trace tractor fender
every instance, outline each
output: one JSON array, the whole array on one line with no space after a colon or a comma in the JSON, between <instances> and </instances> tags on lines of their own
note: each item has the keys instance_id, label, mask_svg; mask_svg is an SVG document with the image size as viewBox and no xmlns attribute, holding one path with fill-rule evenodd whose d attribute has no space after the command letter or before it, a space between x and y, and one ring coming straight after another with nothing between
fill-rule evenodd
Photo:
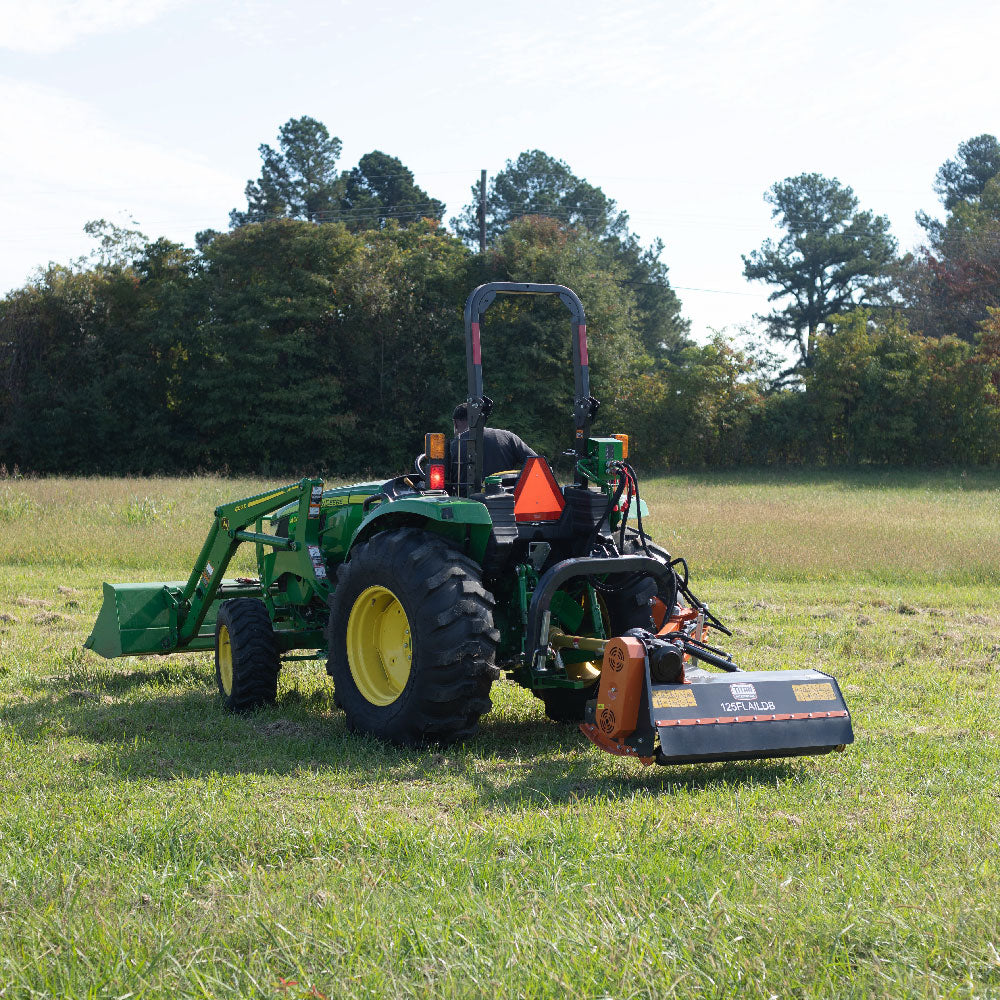
<instances>
[{"instance_id":1,"label":"tractor fender","mask_svg":"<svg viewBox=\"0 0 1000 1000\"><path fill-rule=\"evenodd\" d=\"M447 539L479 563L483 561L488 540L492 530L492 521L488 509L479 502L447 496L420 496L381 501L367 514L352 536L348 549L347 558L357 543L366 541L378 532L405 527L416 527L438 534Z\"/></svg>"}]
</instances>

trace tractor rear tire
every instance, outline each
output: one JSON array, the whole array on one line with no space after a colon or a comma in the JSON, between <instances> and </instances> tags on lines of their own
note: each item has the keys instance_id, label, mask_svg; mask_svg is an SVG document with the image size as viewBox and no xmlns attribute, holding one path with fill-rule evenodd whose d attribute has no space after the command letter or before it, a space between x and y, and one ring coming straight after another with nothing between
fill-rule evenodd
<instances>
[{"instance_id":1,"label":"tractor rear tire","mask_svg":"<svg viewBox=\"0 0 1000 1000\"><path fill-rule=\"evenodd\" d=\"M658 594L655 582L650 577L645 577L621 591L603 594L609 617L611 628L611 635L618 636L633 628L642 628L654 633L657 631L652 614L652 599Z\"/></svg>"},{"instance_id":2,"label":"tractor rear tire","mask_svg":"<svg viewBox=\"0 0 1000 1000\"><path fill-rule=\"evenodd\" d=\"M329 671L334 680L336 694L352 731L368 733L387 743L408 746L455 743L475 734L479 718L492 707L488 691L499 674L494 657L499 636L493 624L494 597L483 587L480 566L438 536L412 527L383 532L357 547L339 568L336 589L331 597L328 629Z\"/></svg>"},{"instance_id":3,"label":"tractor rear tire","mask_svg":"<svg viewBox=\"0 0 1000 1000\"><path fill-rule=\"evenodd\" d=\"M220 607L216 624L215 659L217 685L226 710L236 713L245 713L274 702L277 695L277 682L280 666L279 649L267 609L262 601L252 598L241 598L224 601Z\"/></svg>"}]
</instances>

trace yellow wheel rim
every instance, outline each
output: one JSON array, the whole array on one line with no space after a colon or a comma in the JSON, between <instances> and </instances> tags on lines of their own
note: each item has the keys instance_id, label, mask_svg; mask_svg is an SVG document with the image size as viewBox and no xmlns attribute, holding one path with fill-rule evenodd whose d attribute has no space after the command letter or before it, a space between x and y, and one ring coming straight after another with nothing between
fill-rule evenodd
<instances>
[{"instance_id":1,"label":"yellow wheel rim","mask_svg":"<svg viewBox=\"0 0 1000 1000\"><path fill-rule=\"evenodd\" d=\"M382 586L373 586L364 590L356 599L349 615L347 626L347 647L348 661L353 679L360 693L372 704L385 707L395 701L403 691L409 678L412 659L410 624L401 603L391 591Z\"/></svg>"},{"instance_id":2,"label":"yellow wheel rim","mask_svg":"<svg viewBox=\"0 0 1000 1000\"><path fill-rule=\"evenodd\" d=\"M233 663L231 642L227 626L220 625L218 635L218 659L220 680L224 691L227 696L232 694L233 684Z\"/></svg>"}]
</instances>

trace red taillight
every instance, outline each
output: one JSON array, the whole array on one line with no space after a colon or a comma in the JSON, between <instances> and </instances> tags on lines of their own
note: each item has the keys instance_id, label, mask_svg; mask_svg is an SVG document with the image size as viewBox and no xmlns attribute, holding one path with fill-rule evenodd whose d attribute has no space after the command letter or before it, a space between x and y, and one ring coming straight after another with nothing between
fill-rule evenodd
<instances>
[{"instance_id":1,"label":"red taillight","mask_svg":"<svg viewBox=\"0 0 1000 1000\"><path fill-rule=\"evenodd\" d=\"M433 463L429 466L428 481L429 489L434 490L443 490L445 487L445 465Z\"/></svg>"}]
</instances>

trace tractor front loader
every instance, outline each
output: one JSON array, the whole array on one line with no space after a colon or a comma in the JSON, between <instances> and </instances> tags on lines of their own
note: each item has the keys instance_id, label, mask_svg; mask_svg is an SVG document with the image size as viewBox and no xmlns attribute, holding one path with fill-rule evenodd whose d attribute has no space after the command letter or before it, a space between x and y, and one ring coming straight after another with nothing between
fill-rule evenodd
<instances>
[{"instance_id":1,"label":"tractor front loader","mask_svg":"<svg viewBox=\"0 0 1000 1000\"><path fill-rule=\"evenodd\" d=\"M442 434L428 433L412 473L328 490L312 478L219 507L198 560L187 582L105 585L104 604L86 646L107 657L214 649L219 694L229 710L246 711L275 700L282 660L324 658L350 728L401 745L446 744L470 738L490 706L490 687L504 673L539 696L550 719L578 724L584 735L605 752L663 764L826 753L853 741L850 716L835 679L816 670L743 672L715 642L714 634L731 634L692 592L686 563L656 545L642 527L647 510L628 456L627 435L591 436L599 403L590 394L586 320L580 299L565 285L491 282L472 291L465 308L469 433L448 444ZM571 313L571 348L575 392L570 450L575 478L560 486L545 458L530 458L522 468L483 476L484 426L494 403L484 394L481 322L496 295L556 295ZM224 578L236 547L246 542L256 547L257 578Z\"/></svg>"}]
</instances>

